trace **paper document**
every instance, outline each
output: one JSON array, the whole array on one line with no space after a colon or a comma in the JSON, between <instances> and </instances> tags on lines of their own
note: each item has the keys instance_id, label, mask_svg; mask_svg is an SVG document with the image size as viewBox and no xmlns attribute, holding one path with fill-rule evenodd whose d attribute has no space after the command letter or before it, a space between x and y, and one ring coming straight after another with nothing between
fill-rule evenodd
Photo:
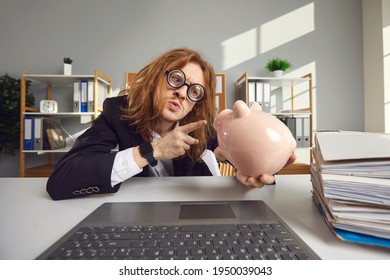
<instances>
[{"instance_id":1,"label":"paper document","mask_svg":"<svg viewBox=\"0 0 390 280\"><path fill-rule=\"evenodd\" d=\"M341 239L347 241L390 248L390 134L341 131L325 131L315 133L315 146L313 150L315 161L311 166L310 172L313 189L313 199L322 213L325 220L335 235Z\"/></svg>"},{"instance_id":2,"label":"paper document","mask_svg":"<svg viewBox=\"0 0 390 280\"><path fill-rule=\"evenodd\" d=\"M374 133L363 132L341 131L335 132L316 132L316 146L320 147L320 149L322 156L325 161L351 160L364 159L390 159L390 134Z\"/></svg>"},{"instance_id":3,"label":"paper document","mask_svg":"<svg viewBox=\"0 0 390 280\"><path fill-rule=\"evenodd\" d=\"M358 132L317 132L315 135L315 147L313 151L314 156L318 165L319 171L323 174L327 173L332 174L346 175L375 178L385 178L390 179L390 134Z\"/></svg>"}]
</instances>

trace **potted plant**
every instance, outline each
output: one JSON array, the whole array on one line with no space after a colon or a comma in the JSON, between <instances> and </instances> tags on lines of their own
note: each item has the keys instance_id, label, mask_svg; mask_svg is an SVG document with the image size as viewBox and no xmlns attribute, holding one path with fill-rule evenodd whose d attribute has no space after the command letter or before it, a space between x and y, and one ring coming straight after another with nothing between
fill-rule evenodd
<instances>
[{"instance_id":1,"label":"potted plant","mask_svg":"<svg viewBox=\"0 0 390 280\"><path fill-rule=\"evenodd\" d=\"M275 77L281 77L283 73L283 72L292 67L292 65L288 60L279 58L273 58L268 60L265 67L267 71L273 72Z\"/></svg>"},{"instance_id":2,"label":"potted plant","mask_svg":"<svg viewBox=\"0 0 390 280\"><path fill-rule=\"evenodd\" d=\"M72 64L73 60L72 59L68 57L64 57L63 62L64 60L64 75L71 75L72 73Z\"/></svg>"},{"instance_id":3,"label":"potted plant","mask_svg":"<svg viewBox=\"0 0 390 280\"><path fill-rule=\"evenodd\" d=\"M19 149L20 145L20 122L21 80L13 78L7 74L0 76L0 154L6 154L15 155L15 150ZM32 81L26 81L26 106L30 107L34 106L35 99L29 89Z\"/></svg>"}]
</instances>

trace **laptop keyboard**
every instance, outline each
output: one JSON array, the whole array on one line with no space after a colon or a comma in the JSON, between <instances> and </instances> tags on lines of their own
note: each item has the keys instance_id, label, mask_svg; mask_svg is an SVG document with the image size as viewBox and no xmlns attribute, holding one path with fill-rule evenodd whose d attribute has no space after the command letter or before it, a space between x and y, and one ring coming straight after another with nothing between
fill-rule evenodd
<instances>
[{"instance_id":1,"label":"laptop keyboard","mask_svg":"<svg viewBox=\"0 0 390 280\"><path fill-rule=\"evenodd\" d=\"M131 226L109 227L83 227L78 230L56 250L49 255L48 259L187 259L191 260L206 259L229 259L250 260L254 259L269 260L306 260L311 258L298 243L282 225L278 223L270 224L248 224L236 225L232 224L220 225L193 225L171 226Z\"/></svg>"}]
</instances>

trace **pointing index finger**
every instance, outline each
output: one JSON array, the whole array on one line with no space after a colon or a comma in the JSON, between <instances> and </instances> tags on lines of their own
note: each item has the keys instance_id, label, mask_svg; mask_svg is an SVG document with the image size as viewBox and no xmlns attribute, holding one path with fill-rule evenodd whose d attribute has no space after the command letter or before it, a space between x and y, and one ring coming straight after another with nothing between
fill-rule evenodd
<instances>
[{"instance_id":1,"label":"pointing index finger","mask_svg":"<svg viewBox=\"0 0 390 280\"><path fill-rule=\"evenodd\" d=\"M206 125L207 123L207 121L203 120L195 122L191 123L190 123L180 127L178 128L183 132L187 134L193 131Z\"/></svg>"}]
</instances>

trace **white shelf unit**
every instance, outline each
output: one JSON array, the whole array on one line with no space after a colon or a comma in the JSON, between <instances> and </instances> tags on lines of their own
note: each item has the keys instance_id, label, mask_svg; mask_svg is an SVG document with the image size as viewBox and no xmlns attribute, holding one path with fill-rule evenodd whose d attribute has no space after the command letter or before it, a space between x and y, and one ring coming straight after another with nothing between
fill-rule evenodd
<instances>
[{"instance_id":1,"label":"white shelf unit","mask_svg":"<svg viewBox=\"0 0 390 280\"><path fill-rule=\"evenodd\" d=\"M54 155L59 155L65 153L70 149L72 144L79 134L90 126L93 119L97 117L102 110L102 104L105 98L112 96L112 79L96 69L93 75L52 75L32 74L23 72L21 76L21 100L20 145L20 177L46 177L50 175L54 168L56 159ZM53 118L58 120L65 131L71 129L65 148L53 149L24 149L24 131L25 133L24 121L26 117L39 118ZM74 112L74 83L87 80L93 83L93 109L89 112ZM39 102L44 99L51 100L56 100L58 103L58 113L41 113L39 110ZM26 107L26 81L30 81L30 88L35 98L35 107ZM33 158L27 165L28 157Z\"/></svg>"}]
</instances>

